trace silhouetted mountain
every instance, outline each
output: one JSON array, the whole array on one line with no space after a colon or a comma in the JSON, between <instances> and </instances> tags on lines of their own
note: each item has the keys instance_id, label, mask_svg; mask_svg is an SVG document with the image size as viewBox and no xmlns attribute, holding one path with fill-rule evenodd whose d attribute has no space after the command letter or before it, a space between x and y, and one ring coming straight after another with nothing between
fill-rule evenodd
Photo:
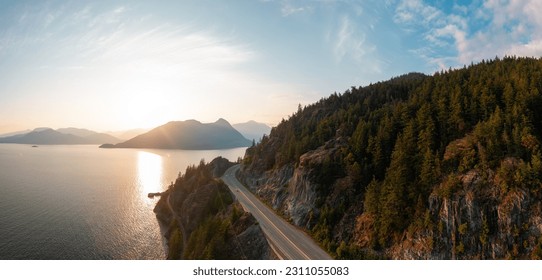
<instances>
[{"instance_id":1,"label":"silhouetted mountain","mask_svg":"<svg viewBox=\"0 0 542 280\"><path fill-rule=\"evenodd\" d=\"M271 127L263 123L259 123L255 121L252 120L244 123L233 124L232 126L237 130L246 138L250 140L254 140L258 143L260 141L264 134L268 136L271 130Z\"/></svg>"},{"instance_id":2,"label":"silhouetted mountain","mask_svg":"<svg viewBox=\"0 0 542 280\"><path fill-rule=\"evenodd\" d=\"M116 143L120 142L119 139L107 134L93 132L89 130L81 129L60 129L63 131L73 130L77 131L81 134L87 134L87 136L83 137L60 132L49 128L37 128L28 133L24 133L0 138L0 143L36 144L45 145L61 145L84 144L100 144L105 142Z\"/></svg>"},{"instance_id":3,"label":"silhouetted mountain","mask_svg":"<svg viewBox=\"0 0 542 280\"><path fill-rule=\"evenodd\" d=\"M133 129L121 131L111 131L106 133L110 135L111 135L115 137L124 141L131 139L137 136L147 132L149 131L149 129L135 128L137 129Z\"/></svg>"},{"instance_id":4,"label":"silhouetted mountain","mask_svg":"<svg viewBox=\"0 0 542 280\"><path fill-rule=\"evenodd\" d=\"M32 130L34 132L39 132L51 129L53 128L45 127L39 127Z\"/></svg>"},{"instance_id":5,"label":"silhouetted mountain","mask_svg":"<svg viewBox=\"0 0 542 280\"><path fill-rule=\"evenodd\" d=\"M95 133L93 134L82 138L85 140L90 144L112 143L118 143L122 141L120 139L105 133Z\"/></svg>"},{"instance_id":6,"label":"silhouetted mountain","mask_svg":"<svg viewBox=\"0 0 542 280\"><path fill-rule=\"evenodd\" d=\"M47 129L42 129L34 130L28 133L24 134L16 135L8 137L0 138L0 143L9 143L32 144L72 144L76 143L79 144L81 138L70 134L64 134L49 128Z\"/></svg>"},{"instance_id":7,"label":"silhouetted mountain","mask_svg":"<svg viewBox=\"0 0 542 280\"><path fill-rule=\"evenodd\" d=\"M213 123L208 123L204 124L196 120L178 121L173 121L158 127L148 132L135 137L125 142L114 145L104 145L101 147L114 148L147 148L170 149L200 150L213 149L222 149L240 147L247 147L251 145L251 141L245 138L224 119L220 119Z\"/></svg>"},{"instance_id":8,"label":"silhouetted mountain","mask_svg":"<svg viewBox=\"0 0 542 280\"><path fill-rule=\"evenodd\" d=\"M27 128L27 130L12 132L1 134L0 133L0 138L12 136L23 134L31 132L31 130L28 130Z\"/></svg>"},{"instance_id":9,"label":"silhouetted mountain","mask_svg":"<svg viewBox=\"0 0 542 280\"><path fill-rule=\"evenodd\" d=\"M219 118L214 124L215 125L229 128L232 127L230 123L224 119L223 118Z\"/></svg>"},{"instance_id":10,"label":"silhouetted mountain","mask_svg":"<svg viewBox=\"0 0 542 280\"><path fill-rule=\"evenodd\" d=\"M84 137L90 136L97 133L94 131L92 131L87 129L75 128L72 127L68 128L62 128L55 130L61 133L67 134L71 134L75 136Z\"/></svg>"}]
</instances>

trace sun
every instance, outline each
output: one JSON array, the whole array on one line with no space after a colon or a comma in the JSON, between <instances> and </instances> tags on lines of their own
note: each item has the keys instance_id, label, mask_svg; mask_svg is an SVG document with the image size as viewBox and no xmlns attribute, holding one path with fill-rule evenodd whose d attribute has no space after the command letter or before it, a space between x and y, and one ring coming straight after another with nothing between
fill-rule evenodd
<instances>
[{"instance_id":1,"label":"sun","mask_svg":"<svg viewBox=\"0 0 542 280\"><path fill-rule=\"evenodd\" d=\"M121 99L117 107L117 120L121 125L127 129L136 128L152 128L167 122L168 115L167 102L169 101L158 93L146 92L140 92L127 95Z\"/></svg>"},{"instance_id":2,"label":"sun","mask_svg":"<svg viewBox=\"0 0 542 280\"><path fill-rule=\"evenodd\" d=\"M134 76L128 76L121 80L116 88L114 104L116 110L115 114L117 123L126 129L139 128L150 129L164 124L170 121L178 120L188 114L186 106L193 103L190 95L182 94L185 90L178 85L174 85L166 80L154 77L144 77L136 75ZM192 105L187 107L193 107Z\"/></svg>"}]
</instances>

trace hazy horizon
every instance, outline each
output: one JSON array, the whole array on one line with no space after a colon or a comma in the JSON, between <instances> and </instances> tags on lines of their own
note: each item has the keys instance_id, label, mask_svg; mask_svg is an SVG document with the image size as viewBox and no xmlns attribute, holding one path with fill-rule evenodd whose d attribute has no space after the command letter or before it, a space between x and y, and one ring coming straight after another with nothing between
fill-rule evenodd
<instances>
[{"instance_id":1,"label":"hazy horizon","mask_svg":"<svg viewBox=\"0 0 542 280\"><path fill-rule=\"evenodd\" d=\"M91 129L81 126L59 127L55 127L44 125L33 127L29 127L18 130L10 131L0 131L0 136L4 134L11 134L20 132L23 133L29 132L38 129L42 129L49 128L54 130L65 129L71 129L69 128L78 129L84 129L99 133L121 133L125 132L138 130L147 131L151 130L159 126L164 125L169 122L181 121L181 122L193 120L200 122L204 124L209 123L213 123L218 120L207 122L202 121L194 119L188 119L184 120L172 120L150 127L140 127L124 128L120 128L116 130ZM254 120L250 120L234 123L230 122L229 120L225 119L227 121L233 126L235 125L248 123L250 122L254 122L267 125L267 126L272 127L277 124L271 124L260 122ZM223 119L225 118L218 118Z\"/></svg>"},{"instance_id":2,"label":"hazy horizon","mask_svg":"<svg viewBox=\"0 0 542 280\"><path fill-rule=\"evenodd\" d=\"M412 0L362 1L284 1L261 0L237 2L211 1L107 1L103 2L25 1L1 1L0 7L0 134L43 126L85 128L101 132L155 127L173 120L195 119L202 122L213 122L219 118L226 118L231 124L254 120L274 126L297 110L298 104L308 105L335 92L343 92L353 86L363 86L410 72L431 73L504 55L537 56L542 55L542 22L538 16L542 9L542 1L520 0L503 3L491 0L471 1L434 1Z\"/></svg>"}]
</instances>

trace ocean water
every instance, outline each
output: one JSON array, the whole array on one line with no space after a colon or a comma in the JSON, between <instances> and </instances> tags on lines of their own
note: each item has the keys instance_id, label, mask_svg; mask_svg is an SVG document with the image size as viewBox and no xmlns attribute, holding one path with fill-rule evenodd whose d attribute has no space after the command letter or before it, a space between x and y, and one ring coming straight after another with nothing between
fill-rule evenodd
<instances>
[{"instance_id":1,"label":"ocean water","mask_svg":"<svg viewBox=\"0 0 542 280\"><path fill-rule=\"evenodd\" d=\"M244 154L245 148L204 151L118 149L101 149L92 145L45 145L37 147L15 144L0 144L0 259L165 259L163 239L155 216L152 210L158 198L149 199L147 193L163 191L188 165L198 164L202 158L208 162L217 156L222 156L233 161Z\"/></svg>"}]
</instances>

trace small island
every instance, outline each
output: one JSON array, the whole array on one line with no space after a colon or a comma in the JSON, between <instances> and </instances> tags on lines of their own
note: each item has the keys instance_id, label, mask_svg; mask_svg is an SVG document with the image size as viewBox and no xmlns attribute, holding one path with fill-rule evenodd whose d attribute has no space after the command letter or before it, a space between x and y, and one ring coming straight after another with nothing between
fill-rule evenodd
<instances>
[{"instance_id":1,"label":"small island","mask_svg":"<svg viewBox=\"0 0 542 280\"><path fill-rule=\"evenodd\" d=\"M148 197L150 198L154 198L156 196L160 196L163 194L160 192L156 192L154 193L148 193Z\"/></svg>"},{"instance_id":2,"label":"small island","mask_svg":"<svg viewBox=\"0 0 542 280\"><path fill-rule=\"evenodd\" d=\"M103 144L98 147L100 148L115 148L115 146L116 145L112 144L106 143L108 144Z\"/></svg>"}]
</instances>

